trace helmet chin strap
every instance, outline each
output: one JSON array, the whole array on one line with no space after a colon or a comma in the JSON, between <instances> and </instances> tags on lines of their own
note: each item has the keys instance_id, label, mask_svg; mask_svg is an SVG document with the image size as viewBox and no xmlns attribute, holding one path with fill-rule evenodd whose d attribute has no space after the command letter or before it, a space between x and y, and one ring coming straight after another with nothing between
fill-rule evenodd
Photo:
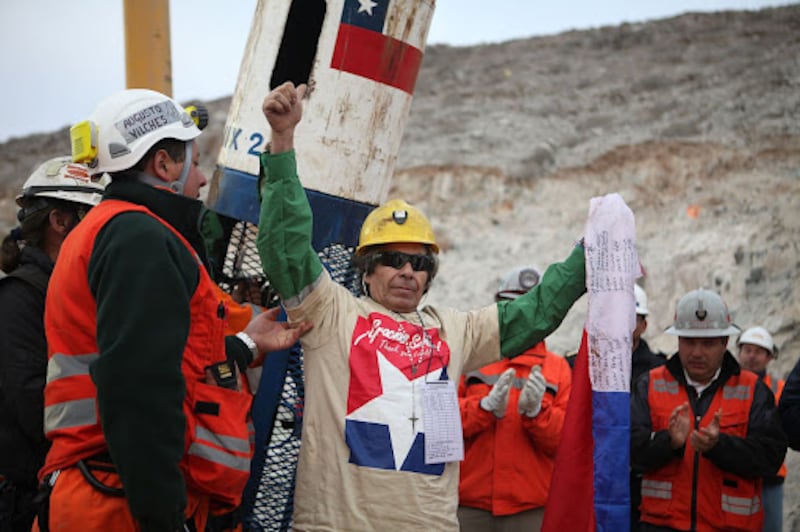
<instances>
[{"instance_id":1,"label":"helmet chin strap","mask_svg":"<svg viewBox=\"0 0 800 532\"><path fill-rule=\"evenodd\" d=\"M186 182L191 168L192 160L192 141L186 142L184 163L179 178L175 181L167 183L160 179L144 172L137 172L137 176L138 180L154 187L166 187L178 194L183 195Z\"/></svg>"},{"instance_id":2,"label":"helmet chin strap","mask_svg":"<svg viewBox=\"0 0 800 532\"><path fill-rule=\"evenodd\" d=\"M169 188L178 194L183 195L185 187L192 164L192 142L190 141L185 143L185 156L183 166L179 178L175 181L169 183Z\"/></svg>"}]
</instances>

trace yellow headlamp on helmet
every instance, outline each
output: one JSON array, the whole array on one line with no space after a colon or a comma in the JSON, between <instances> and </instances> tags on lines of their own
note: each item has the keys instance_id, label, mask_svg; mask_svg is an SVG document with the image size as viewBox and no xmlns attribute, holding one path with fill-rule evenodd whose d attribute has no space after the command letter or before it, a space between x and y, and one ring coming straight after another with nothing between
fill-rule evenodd
<instances>
[{"instance_id":1,"label":"yellow headlamp on helmet","mask_svg":"<svg viewBox=\"0 0 800 532\"><path fill-rule=\"evenodd\" d=\"M88 120L85 120L76 124L70 128L70 136L72 156L72 162L85 164L91 167L96 161L98 151L97 144L97 130L95 124Z\"/></svg>"},{"instance_id":2,"label":"yellow headlamp on helmet","mask_svg":"<svg viewBox=\"0 0 800 532\"><path fill-rule=\"evenodd\" d=\"M371 246L399 243L417 243L429 246L433 252L437 255L439 251L431 224L421 211L401 199L393 199L371 211L365 220L360 231L359 243L356 252L357 256L364 253Z\"/></svg>"}]
</instances>

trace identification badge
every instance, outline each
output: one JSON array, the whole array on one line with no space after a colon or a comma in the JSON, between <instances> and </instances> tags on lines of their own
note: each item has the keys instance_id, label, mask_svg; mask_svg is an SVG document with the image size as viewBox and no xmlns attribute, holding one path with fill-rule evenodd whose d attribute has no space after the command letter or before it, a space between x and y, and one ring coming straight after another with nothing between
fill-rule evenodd
<instances>
[{"instance_id":1,"label":"identification badge","mask_svg":"<svg viewBox=\"0 0 800 532\"><path fill-rule=\"evenodd\" d=\"M459 405L454 381L450 380L426 381L423 390L423 419L425 430L425 464L434 464L464 460L464 446L463 435Z\"/></svg>"}]
</instances>

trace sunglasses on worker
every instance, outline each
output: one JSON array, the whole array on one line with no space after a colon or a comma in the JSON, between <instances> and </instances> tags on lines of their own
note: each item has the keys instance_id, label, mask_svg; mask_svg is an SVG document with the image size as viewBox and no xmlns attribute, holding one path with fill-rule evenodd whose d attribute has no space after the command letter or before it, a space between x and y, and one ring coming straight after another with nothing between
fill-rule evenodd
<instances>
[{"instance_id":1,"label":"sunglasses on worker","mask_svg":"<svg viewBox=\"0 0 800 532\"><path fill-rule=\"evenodd\" d=\"M432 256L425 254L408 254L396 251L385 251L374 254L374 263L400 270L406 263L410 263L413 271L423 271L430 273L434 270L435 261Z\"/></svg>"}]
</instances>

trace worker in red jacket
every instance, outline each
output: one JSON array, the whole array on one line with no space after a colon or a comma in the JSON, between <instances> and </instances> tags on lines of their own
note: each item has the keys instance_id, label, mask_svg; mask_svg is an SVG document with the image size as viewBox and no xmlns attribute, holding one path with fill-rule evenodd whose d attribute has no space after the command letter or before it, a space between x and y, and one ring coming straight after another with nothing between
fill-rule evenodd
<instances>
[{"instance_id":1,"label":"worker in red jacket","mask_svg":"<svg viewBox=\"0 0 800 532\"><path fill-rule=\"evenodd\" d=\"M462 376L459 393L465 444L465 458L461 467L458 514L461 531L536 531L540 530L571 385L571 370L564 358L548 351L544 340L515 358L504 359ZM497 301L514 299L525 293L539 282L540 273L535 267L527 266L514 269L505 276L495 297Z\"/></svg>"}]
</instances>

